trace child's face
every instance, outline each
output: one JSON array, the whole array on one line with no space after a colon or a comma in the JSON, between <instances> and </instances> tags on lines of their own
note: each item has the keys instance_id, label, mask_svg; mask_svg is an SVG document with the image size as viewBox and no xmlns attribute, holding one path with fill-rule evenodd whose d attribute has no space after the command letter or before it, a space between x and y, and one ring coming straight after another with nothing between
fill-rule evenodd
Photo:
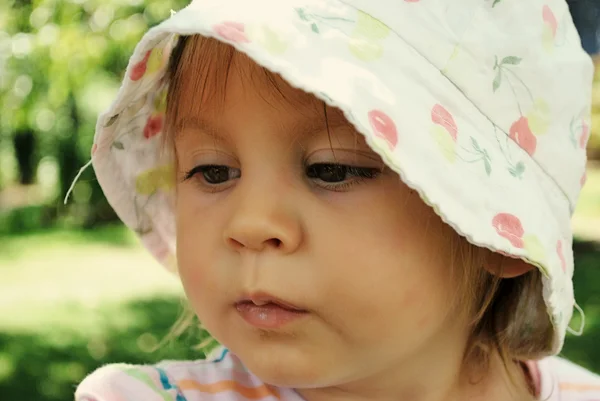
<instances>
[{"instance_id":1,"label":"child's face","mask_svg":"<svg viewBox=\"0 0 600 401\"><path fill-rule=\"evenodd\" d=\"M214 337L242 359L246 366L267 383L298 388L339 384L363 379L407 364L416 372L446 357L458 357L466 340L466 321L452 305L456 280L450 267L454 256L448 244L453 232L388 168L337 110L327 107L328 128L323 104L314 97L284 84L278 77L283 97L251 64L236 56L231 67L224 102L202 102L202 114L193 107L183 107L174 120L179 128L174 139L178 163L177 201L176 205L179 272L189 300L199 318ZM249 304L240 306L237 302L254 293L267 294L307 311L297 315L275 308L253 315ZM191 84L183 86L179 101L198 105L198 95ZM248 323L249 319L265 318L264 328ZM296 316L286 323L277 318ZM456 349L457 355L449 355L447 349ZM337 163L353 168L330 166Z\"/></svg>"}]
</instances>

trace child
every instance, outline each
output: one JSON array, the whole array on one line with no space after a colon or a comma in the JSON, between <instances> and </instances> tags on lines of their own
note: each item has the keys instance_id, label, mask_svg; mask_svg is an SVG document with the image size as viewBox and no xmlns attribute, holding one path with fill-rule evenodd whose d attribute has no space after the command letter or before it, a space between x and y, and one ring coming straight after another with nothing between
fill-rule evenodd
<instances>
[{"instance_id":1,"label":"child","mask_svg":"<svg viewBox=\"0 0 600 401\"><path fill-rule=\"evenodd\" d=\"M591 62L582 49L564 0L258 0L197 0L148 33L136 49L116 101L99 119L92 158L97 177L116 212L163 265L180 275L191 309L224 350L215 360L167 362L154 366L110 365L101 368L82 381L75 395L78 401L239 400L400 400L423 401L474 400L590 400L600 398L600 377L555 356L561 349L574 306L571 215L584 179L585 151L590 121Z\"/></svg>"}]
</instances>

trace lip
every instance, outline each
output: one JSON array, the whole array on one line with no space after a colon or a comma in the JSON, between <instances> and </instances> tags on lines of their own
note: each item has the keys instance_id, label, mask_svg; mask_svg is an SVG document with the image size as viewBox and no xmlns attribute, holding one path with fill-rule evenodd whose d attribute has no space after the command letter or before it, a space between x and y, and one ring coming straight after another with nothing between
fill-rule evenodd
<instances>
[{"instance_id":1,"label":"lip","mask_svg":"<svg viewBox=\"0 0 600 401\"><path fill-rule=\"evenodd\" d=\"M234 305L239 315L250 325L257 328L274 330L281 328L286 325L301 318L309 315L308 311L297 306L266 293L253 293L238 300Z\"/></svg>"},{"instance_id":2,"label":"lip","mask_svg":"<svg viewBox=\"0 0 600 401\"><path fill-rule=\"evenodd\" d=\"M247 303L251 302L257 305L273 304L279 306L284 309L292 311L301 312L306 312L306 310L289 302L267 293L263 292L254 292L246 295L240 298L235 304Z\"/></svg>"}]
</instances>

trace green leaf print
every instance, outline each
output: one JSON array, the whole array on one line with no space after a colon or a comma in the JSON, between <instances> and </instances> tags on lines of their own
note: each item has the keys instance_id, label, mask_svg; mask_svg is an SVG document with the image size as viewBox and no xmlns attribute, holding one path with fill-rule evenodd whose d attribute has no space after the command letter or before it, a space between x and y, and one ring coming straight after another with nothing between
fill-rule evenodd
<instances>
[{"instance_id":1,"label":"green leaf print","mask_svg":"<svg viewBox=\"0 0 600 401\"><path fill-rule=\"evenodd\" d=\"M112 146L117 149L122 150L124 150L124 146L122 142L116 141L114 142L113 142Z\"/></svg>"},{"instance_id":2,"label":"green leaf print","mask_svg":"<svg viewBox=\"0 0 600 401\"><path fill-rule=\"evenodd\" d=\"M501 69L498 69L496 75L496 76L493 82L493 92L495 92L500 86L502 78L502 73Z\"/></svg>"},{"instance_id":3,"label":"green leaf print","mask_svg":"<svg viewBox=\"0 0 600 401\"><path fill-rule=\"evenodd\" d=\"M493 1L492 7L495 7L499 2L500 4L501 0L494 0L494 3Z\"/></svg>"},{"instance_id":4,"label":"green leaf print","mask_svg":"<svg viewBox=\"0 0 600 401\"><path fill-rule=\"evenodd\" d=\"M491 174L492 169L490 161L490 158L486 149L482 148L474 137L470 137L471 143L474 150L480 157L473 160L467 162L471 163L475 163L481 161L483 161L486 172L488 176ZM474 154L469 149L462 148L471 154Z\"/></svg>"},{"instance_id":5,"label":"green leaf print","mask_svg":"<svg viewBox=\"0 0 600 401\"><path fill-rule=\"evenodd\" d=\"M521 58L514 56L506 56L508 57L504 57L501 62L501 65L507 64L514 65L519 65L522 60Z\"/></svg>"},{"instance_id":6,"label":"green leaf print","mask_svg":"<svg viewBox=\"0 0 600 401\"><path fill-rule=\"evenodd\" d=\"M576 135L575 130L576 132L575 119L573 117L570 123L570 129L569 138L572 144L576 149L577 146L577 142Z\"/></svg>"},{"instance_id":7,"label":"green leaf print","mask_svg":"<svg viewBox=\"0 0 600 401\"><path fill-rule=\"evenodd\" d=\"M334 103L333 99L325 93L323 92L318 92L318 95L322 98L326 99L328 101L332 104Z\"/></svg>"},{"instance_id":8,"label":"green leaf print","mask_svg":"<svg viewBox=\"0 0 600 401\"><path fill-rule=\"evenodd\" d=\"M142 227L138 227L134 229L135 233L141 236L151 233L153 230L153 228L152 227L146 228Z\"/></svg>"},{"instance_id":9,"label":"green leaf print","mask_svg":"<svg viewBox=\"0 0 600 401\"><path fill-rule=\"evenodd\" d=\"M491 172L491 165L487 157L483 159L484 160L485 170L488 176L490 176Z\"/></svg>"},{"instance_id":10,"label":"green leaf print","mask_svg":"<svg viewBox=\"0 0 600 401\"><path fill-rule=\"evenodd\" d=\"M557 314L558 315L553 315L552 320L553 320L555 325L560 327L561 323L562 325L563 317L563 313L562 311Z\"/></svg>"},{"instance_id":11,"label":"green leaf print","mask_svg":"<svg viewBox=\"0 0 600 401\"><path fill-rule=\"evenodd\" d=\"M116 114L111 117L105 125L105 127L109 127L113 125L119 117L119 114Z\"/></svg>"},{"instance_id":12,"label":"green leaf print","mask_svg":"<svg viewBox=\"0 0 600 401\"><path fill-rule=\"evenodd\" d=\"M522 60L520 57L514 56L505 56L498 65L497 57L495 57L495 62L494 69L497 70L496 76L493 82L493 93L500 87L502 80L507 81L513 94L519 112L523 117L522 107L516 92L515 89L515 84L520 84L530 97L534 104L536 101L530 89L513 69L517 69Z\"/></svg>"},{"instance_id":13,"label":"green leaf print","mask_svg":"<svg viewBox=\"0 0 600 401\"><path fill-rule=\"evenodd\" d=\"M518 162L515 169L517 174L516 175L520 177L525 170L525 166L523 162Z\"/></svg>"},{"instance_id":14,"label":"green leaf print","mask_svg":"<svg viewBox=\"0 0 600 401\"><path fill-rule=\"evenodd\" d=\"M306 15L304 9L300 8L297 8L295 9L298 15L301 20L307 21L309 20Z\"/></svg>"},{"instance_id":15,"label":"green leaf print","mask_svg":"<svg viewBox=\"0 0 600 401\"><path fill-rule=\"evenodd\" d=\"M523 162L519 162L514 166L509 167L509 171L512 176L517 178L521 178L523 173L525 170L525 166Z\"/></svg>"},{"instance_id":16,"label":"green leaf print","mask_svg":"<svg viewBox=\"0 0 600 401\"><path fill-rule=\"evenodd\" d=\"M319 34L320 32L318 26L314 21L314 20L311 15L307 15L306 11L302 8L296 8L295 10L298 15L300 19L306 22L310 22L311 30L315 33Z\"/></svg>"}]
</instances>

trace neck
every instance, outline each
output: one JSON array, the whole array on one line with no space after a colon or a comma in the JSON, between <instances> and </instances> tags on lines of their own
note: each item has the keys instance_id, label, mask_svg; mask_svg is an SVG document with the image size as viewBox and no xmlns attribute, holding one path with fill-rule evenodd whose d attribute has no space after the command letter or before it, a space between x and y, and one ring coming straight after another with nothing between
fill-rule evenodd
<instances>
[{"instance_id":1,"label":"neck","mask_svg":"<svg viewBox=\"0 0 600 401\"><path fill-rule=\"evenodd\" d=\"M485 371L465 368L463 352L450 352L447 346L431 347L424 356L421 349L418 353L418 358L414 357L388 369L384 372L375 372L367 377L331 387L311 389L301 389L297 392L307 401L410 401L503 401L524 399L523 395L519 397L522 375L522 370L513 369L517 374L512 382L499 355L492 355Z\"/></svg>"}]
</instances>

